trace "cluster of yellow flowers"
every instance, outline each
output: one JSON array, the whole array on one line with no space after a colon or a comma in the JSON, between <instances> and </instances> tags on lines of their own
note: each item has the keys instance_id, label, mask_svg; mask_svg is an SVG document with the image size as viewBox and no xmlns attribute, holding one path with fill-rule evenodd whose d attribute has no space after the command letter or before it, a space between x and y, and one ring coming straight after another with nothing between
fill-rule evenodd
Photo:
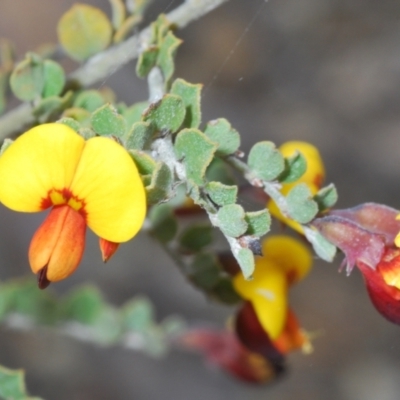
<instances>
[{"instance_id":1,"label":"cluster of yellow flowers","mask_svg":"<svg viewBox=\"0 0 400 400\"><path fill-rule=\"evenodd\" d=\"M6 149L0 159L0 202L14 211L35 212L50 209L49 214L33 236L29 250L29 260L32 271L39 276L39 288L46 288L49 284L70 276L77 268L84 252L86 227L91 228L94 233L100 237L100 246L104 262L110 258L120 243L130 240L140 229L146 216L146 199L144 186L134 162L126 150L114 140L102 136L85 140L67 125L50 123L35 127L22 135ZM312 263L312 255L304 244L289 236L277 235L266 239L262 246L263 257L256 257L256 269L252 280L245 280L241 272L233 277L233 288L245 300L237 318L238 322L249 313L255 317L271 345L282 354L298 348L311 349L308 337L300 327L288 303L288 291L291 285L300 281L309 273ZM302 152L307 162L307 171L296 183L303 182L310 186L312 194L317 192L324 177L324 167L318 152L313 146L302 142L288 142L281 147L282 154L288 157L297 151ZM282 214L273 202L269 201L267 206L274 216L302 234L302 227ZM294 184L284 184L282 190L285 195ZM247 335L248 328L238 327ZM248 365L264 365L252 362ZM246 357L246 350L240 355Z\"/></svg>"}]
</instances>

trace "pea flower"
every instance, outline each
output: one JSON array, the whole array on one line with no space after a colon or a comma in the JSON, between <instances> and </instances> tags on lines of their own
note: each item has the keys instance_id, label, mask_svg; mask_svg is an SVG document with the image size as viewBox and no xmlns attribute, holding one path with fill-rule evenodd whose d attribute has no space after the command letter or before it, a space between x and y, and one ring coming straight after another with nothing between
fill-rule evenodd
<instances>
[{"instance_id":1,"label":"pea flower","mask_svg":"<svg viewBox=\"0 0 400 400\"><path fill-rule=\"evenodd\" d=\"M287 157L291 157L297 152L301 152L307 161L307 168L305 172L296 182L283 184L281 191L285 196L296 184L303 183L307 184L312 194L316 194L321 187L325 176L325 170L323 162L318 149L314 146L306 142L298 141L290 141L283 144L279 149L283 156ZM303 233L303 229L299 223L283 215L273 200L268 201L268 208L272 215L301 234Z\"/></svg>"},{"instance_id":2,"label":"pea flower","mask_svg":"<svg viewBox=\"0 0 400 400\"><path fill-rule=\"evenodd\" d=\"M15 211L26 212L36 212L51 208L45 220L33 236L29 250L29 261L32 271L38 275L39 288L45 288L52 282L59 281L68 277L76 270L84 251L86 226L101 238L100 245L105 259L109 258L120 243L130 240L141 228L146 212L146 204L145 191L136 167L128 153L112 139L103 137L95 137L86 141L68 126L56 123L51 123L38 126L26 132L7 148L0 158L0 201L7 207Z\"/></svg>"},{"instance_id":3,"label":"pea flower","mask_svg":"<svg viewBox=\"0 0 400 400\"><path fill-rule=\"evenodd\" d=\"M211 328L194 328L183 333L179 340L179 344L186 348L196 350L203 353L209 364L216 366L224 370L236 378L251 383L262 383L271 382L284 372L283 358L280 354L275 358L270 359L257 352L253 352L243 345L234 333L227 329L223 330L219 330Z\"/></svg>"},{"instance_id":4,"label":"pea flower","mask_svg":"<svg viewBox=\"0 0 400 400\"><path fill-rule=\"evenodd\" d=\"M377 203L367 203L348 209L331 211L328 216L314 220L311 225L316 229L328 240L344 252L345 258L342 266L346 267L347 273L350 274L355 265L363 275L367 290L371 300L378 312L390 321L400 325L400 250L397 246L397 239L400 228L400 222L397 218L399 212L392 208Z\"/></svg>"},{"instance_id":5,"label":"pea flower","mask_svg":"<svg viewBox=\"0 0 400 400\"><path fill-rule=\"evenodd\" d=\"M239 330L245 331L258 323L249 321L257 319L259 324L270 340L284 352L300 347L307 348L309 344L306 335L300 329L295 318L288 305L288 290L290 286L304 278L310 270L312 263L312 257L310 251L303 244L291 237L280 235L267 237L262 246L263 257L256 257L256 267L252 280L245 280L242 274L238 273L233 279L234 288L243 299L247 300L244 306L239 312L239 321L243 321ZM248 340L247 346L251 345L251 340ZM253 334L248 332L250 336Z\"/></svg>"}]
</instances>

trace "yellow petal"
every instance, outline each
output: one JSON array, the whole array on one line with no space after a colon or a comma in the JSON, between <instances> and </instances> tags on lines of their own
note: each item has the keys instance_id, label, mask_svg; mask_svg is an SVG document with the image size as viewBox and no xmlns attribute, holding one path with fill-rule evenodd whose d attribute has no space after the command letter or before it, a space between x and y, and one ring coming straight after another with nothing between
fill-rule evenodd
<instances>
[{"instance_id":1,"label":"yellow petal","mask_svg":"<svg viewBox=\"0 0 400 400\"><path fill-rule=\"evenodd\" d=\"M279 267L261 258L256 261L256 267L253 279L246 282L241 273L237 274L233 280L235 290L245 299L251 301L257 315L259 322L272 340L277 339L281 333L286 323L288 308L287 288L288 286L285 274Z\"/></svg>"},{"instance_id":2,"label":"yellow petal","mask_svg":"<svg viewBox=\"0 0 400 400\"><path fill-rule=\"evenodd\" d=\"M283 235L275 235L267 238L262 242L263 259L274 264L284 271L289 280L290 284L296 282L304 278L310 271L312 264L312 255L309 249L299 241L291 237ZM261 269L260 272L265 271L265 269Z\"/></svg>"},{"instance_id":3,"label":"yellow petal","mask_svg":"<svg viewBox=\"0 0 400 400\"><path fill-rule=\"evenodd\" d=\"M51 123L38 126L28 131L19 137L4 153L0 158L0 201L6 206L16 211L31 212L43 210L41 203L48 196L48 192L52 189L62 190L70 185L85 143L83 138L70 128L65 125L56 123Z\"/></svg>"},{"instance_id":4,"label":"yellow petal","mask_svg":"<svg viewBox=\"0 0 400 400\"><path fill-rule=\"evenodd\" d=\"M305 158L307 162L307 167L306 171L303 175L297 182L297 183L301 182L313 184L320 188L325 176L325 170L323 162L318 149L314 146L306 142L298 141L291 141L283 144L279 149L285 157L289 157L293 155L297 151L301 152Z\"/></svg>"},{"instance_id":5,"label":"yellow petal","mask_svg":"<svg viewBox=\"0 0 400 400\"><path fill-rule=\"evenodd\" d=\"M113 140L105 137L90 138L86 143L70 189L75 196L84 201L84 208L87 214L87 222L89 227L100 237L110 241L119 243L129 240L139 231L145 218L146 208L145 190L135 164L125 149Z\"/></svg>"}]
</instances>

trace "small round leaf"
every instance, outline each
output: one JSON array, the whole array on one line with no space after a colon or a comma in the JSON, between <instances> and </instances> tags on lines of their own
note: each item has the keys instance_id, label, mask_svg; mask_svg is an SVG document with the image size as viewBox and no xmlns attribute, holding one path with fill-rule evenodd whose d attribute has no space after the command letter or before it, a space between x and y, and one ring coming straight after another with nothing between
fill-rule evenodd
<instances>
[{"instance_id":1,"label":"small round leaf","mask_svg":"<svg viewBox=\"0 0 400 400\"><path fill-rule=\"evenodd\" d=\"M107 16L99 9L95 7L83 4L75 4L72 8L63 15L60 20L57 27L59 41L68 55L75 60L79 61L83 61L107 48L111 41L112 37L112 26Z\"/></svg>"}]
</instances>

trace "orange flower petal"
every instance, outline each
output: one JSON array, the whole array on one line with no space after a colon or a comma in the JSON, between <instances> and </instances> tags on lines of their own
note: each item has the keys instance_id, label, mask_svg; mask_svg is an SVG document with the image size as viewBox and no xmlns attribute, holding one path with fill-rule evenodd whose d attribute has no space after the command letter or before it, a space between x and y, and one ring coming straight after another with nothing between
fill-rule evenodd
<instances>
[{"instance_id":1,"label":"orange flower petal","mask_svg":"<svg viewBox=\"0 0 400 400\"><path fill-rule=\"evenodd\" d=\"M85 243L85 237L86 225L84 217L79 213L67 205L53 207L50 213L34 235L31 242L29 250L29 261L33 272L37 273L46 267L46 276L40 279L52 282L64 279L72 274L78 266L83 254Z\"/></svg>"}]
</instances>

